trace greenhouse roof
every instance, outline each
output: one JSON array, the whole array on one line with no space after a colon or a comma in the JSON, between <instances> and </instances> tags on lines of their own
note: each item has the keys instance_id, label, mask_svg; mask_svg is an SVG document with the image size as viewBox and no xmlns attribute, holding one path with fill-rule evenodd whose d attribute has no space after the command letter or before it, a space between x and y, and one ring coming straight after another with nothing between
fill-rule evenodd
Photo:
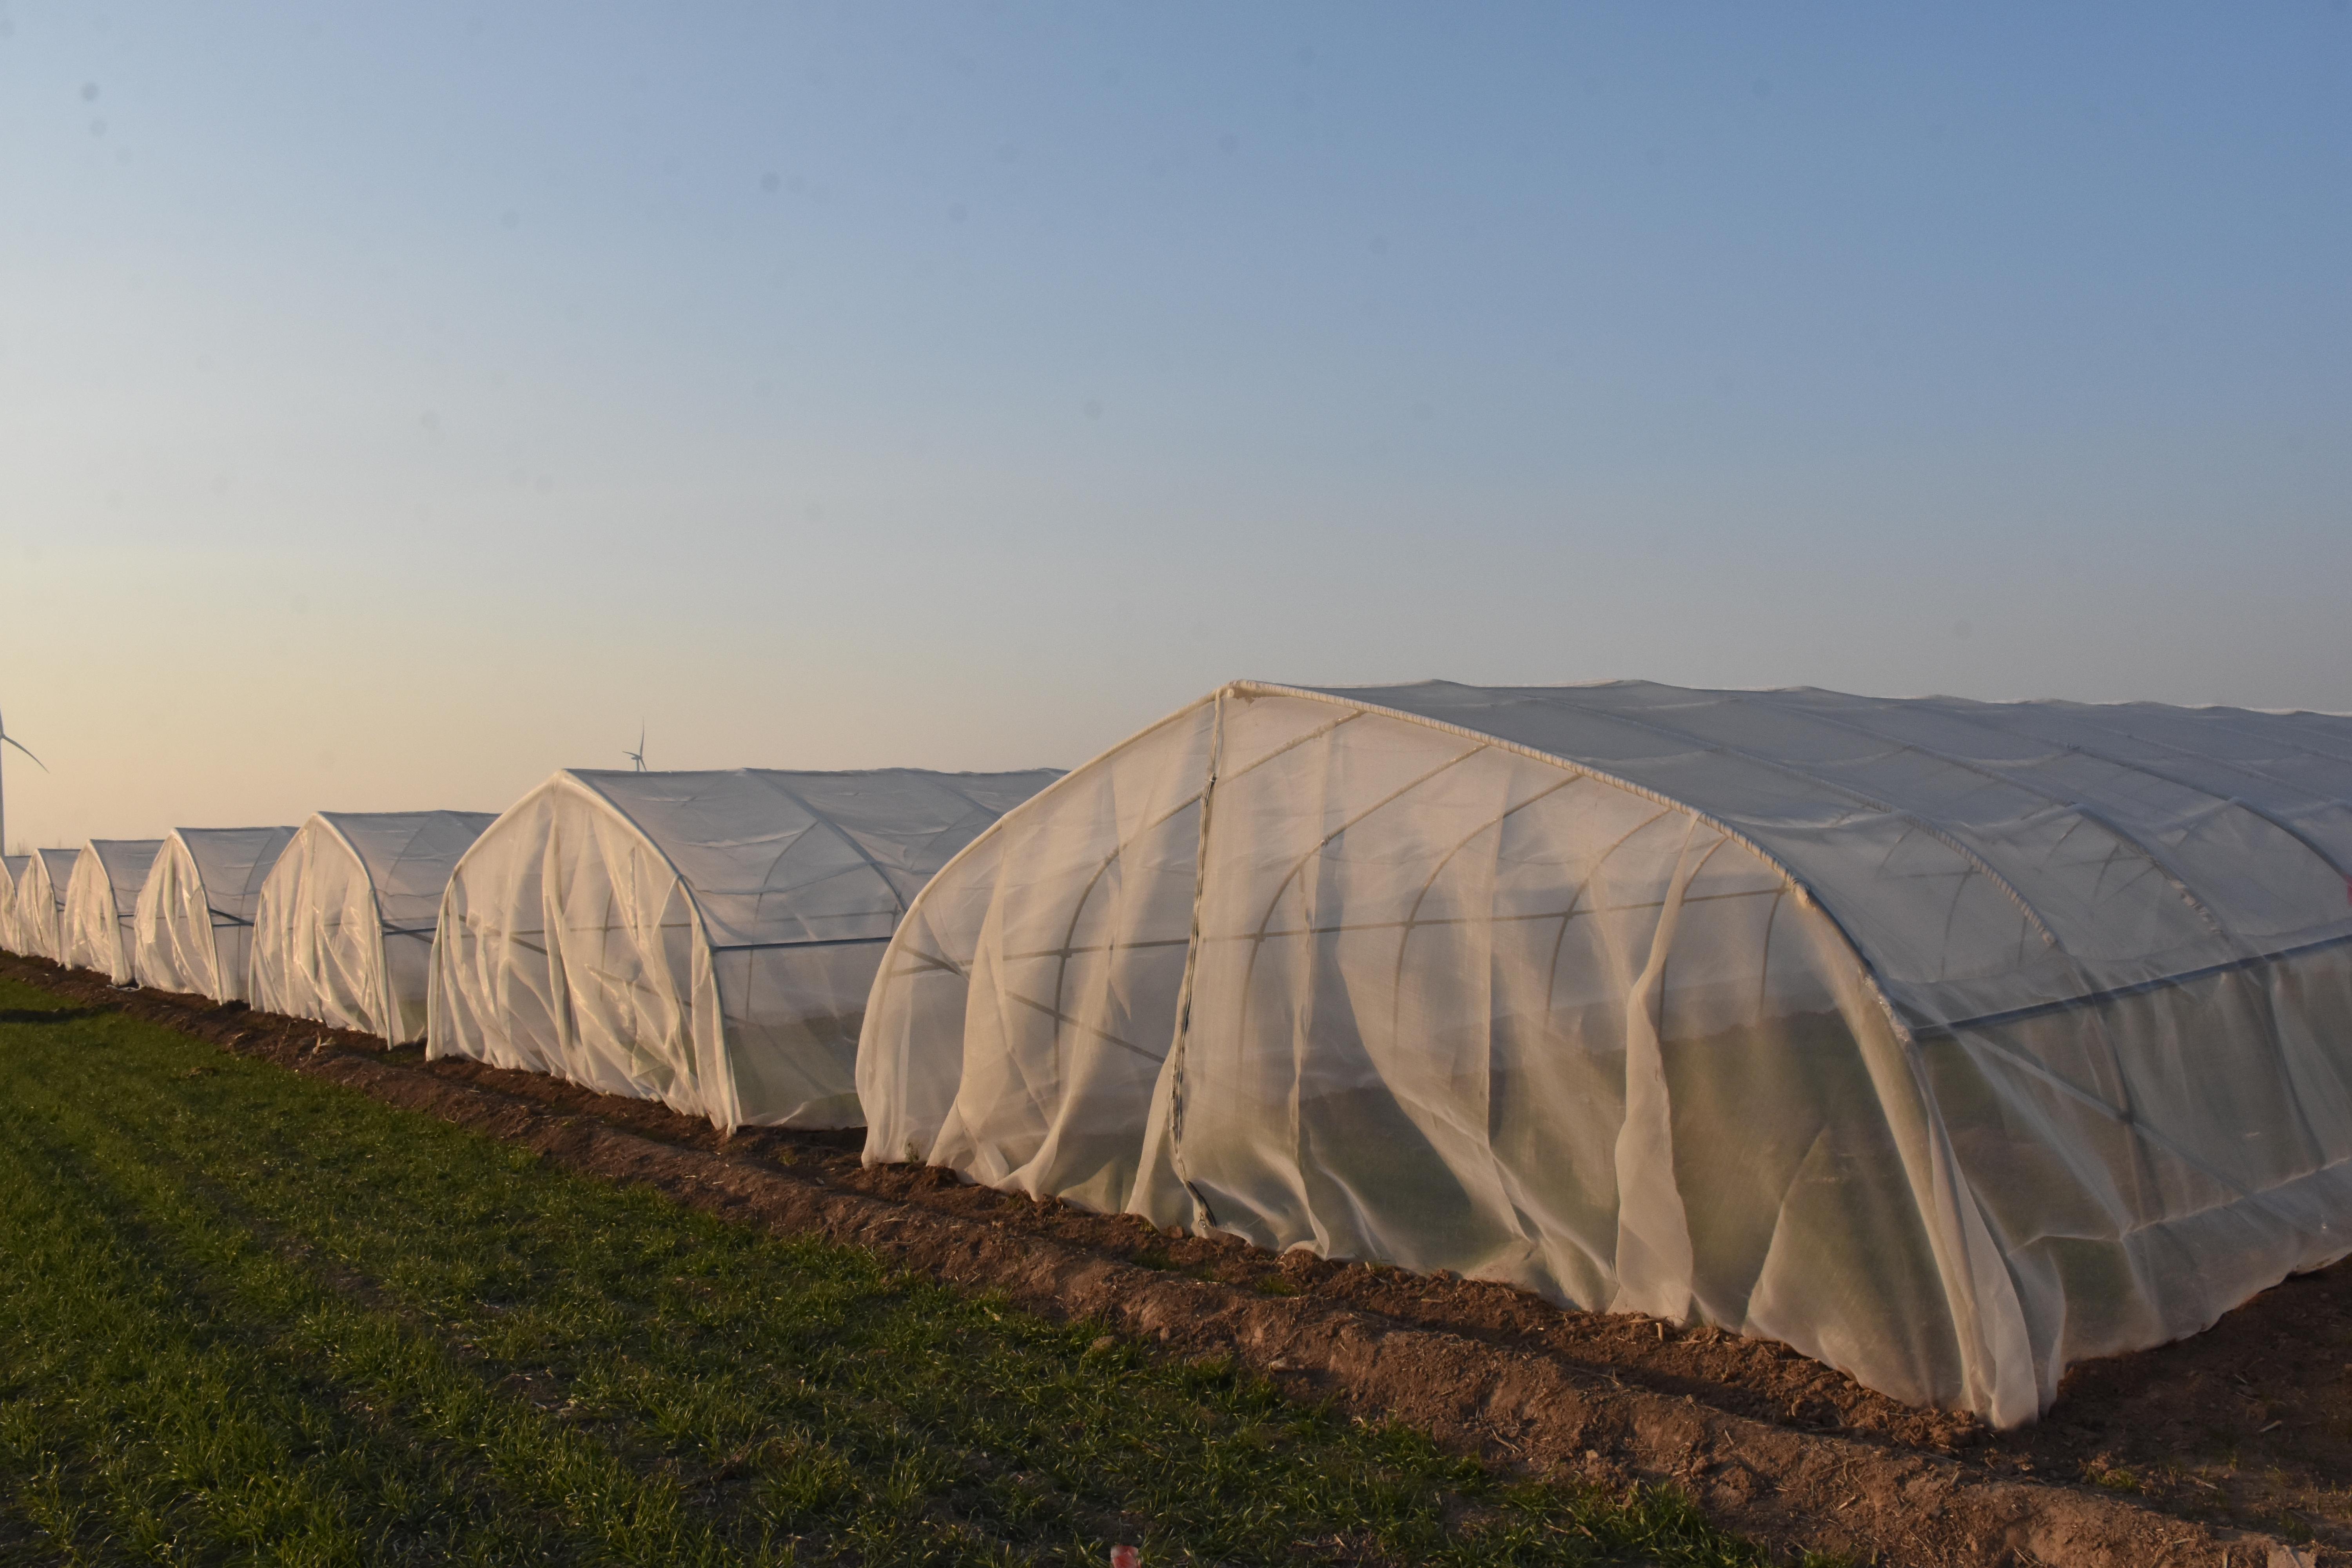
<instances>
[{"instance_id":1,"label":"greenhouse roof","mask_svg":"<svg viewBox=\"0 0 2352 1568\"><path fill-rule=\"evenodd\" d=\"M821 935L802 930L817 907L796 901L805 890L850 877L869 888L876 913L894 921L941 862L999 816L1060 775L1053 770L1002 773L950 773L906 769L820 772L737 770L666 772L568 770L558 776L595 796L646 836L690 887L713 945L724 950Z\"/></svg>"},{"instance_id":2,"label":"greenhouse roof","mask_svg":"<svg viewBox=\"0 0 2352 1568\"><path fill-rule=\"evenodd\" d=\"M1863 698L1811 689L1710 691L1636 681L1548 688L1485 688L1434 681L1397 687L1308 689L1244 683L1236 689L1307 695L1389 709L1460 730L1468 742L1504 742L1622 784L1725 826L1765 855L1840 923L1914 1030L1927 1031L2200 977L2221 967L2263 963L2313 943L2352 940L2352 717L2216 708Z\"/></svg>"}]
</instances>

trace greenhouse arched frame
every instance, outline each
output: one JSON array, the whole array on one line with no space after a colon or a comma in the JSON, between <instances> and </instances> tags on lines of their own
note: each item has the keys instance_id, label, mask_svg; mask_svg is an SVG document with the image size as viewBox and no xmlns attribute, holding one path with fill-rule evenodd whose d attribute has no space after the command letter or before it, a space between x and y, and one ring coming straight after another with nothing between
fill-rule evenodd
<instances>
[{"instance_id":1,"label":"greenhouse arched frame","mask_svg":"<svg viewBox=\"0 0 2352 1568\"><path fill-rule=\"evenodd\" d=\"M982 1182L1285 1247L1503 1280L1580 1307L1640 1312L1780 1340L1901 1399L1967 1408L2010 1426L2044 1409L2069 1364L2193 1333L2260 1289L2352 1250L2352 721L2325 714L1688 689L1664 686L1306 688L1237 681L1083 765L979 837L918 897L883 960L858 1056L871 1161L926 1160Z\"/></svg>"}]
</instances>

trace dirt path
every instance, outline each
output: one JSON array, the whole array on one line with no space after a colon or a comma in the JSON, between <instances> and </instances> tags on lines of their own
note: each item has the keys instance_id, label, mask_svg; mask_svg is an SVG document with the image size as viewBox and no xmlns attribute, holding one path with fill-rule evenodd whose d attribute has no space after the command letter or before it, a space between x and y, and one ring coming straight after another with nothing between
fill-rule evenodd
<instances>
[{"instance_id":1,"label":"dirt path","mask_svg":"<svg viewBox=\"0 0 2352 1568\"><path fill-rule=\"evenodd\" d=\"M1643 1320L1563 1310L1500 1287L1256 1252L1234 1241L1166 1237L1136 1221L961 1185L936 1171L861 1165L856 1136L759 1131L727 1140L653 1103L604 1097L546 1078L387 1051L373 1038L165 994L114 991L100 979L33 960L0 956L0 972L85 1003L101 1004L523 1145L585 1173L653 1185L676 1198L777 1231L866 1247L953 1284L998 1290L1021 1307L1161 1342L1171 1355L1232 1354L1295 1394L1403 1421L1463 1451L1619 1487L1636 1479L1682 1483L1725 1525L1779 1545L1899 1563L2224 1564L2264 1568L2342 1561L2352 1517L2337 1485L2352 1439L2339 1400L2352 1357L2352 1271L2335 1269L2273 1290L2196 1341L2077 1369L2050 1419L2026 1433L1992 1436L1967 1418L1905 1407L1776 1345ZM2281 1525L2326 1544L2295 1548L2268 1531Z\"/></svg>"}]
</instances>

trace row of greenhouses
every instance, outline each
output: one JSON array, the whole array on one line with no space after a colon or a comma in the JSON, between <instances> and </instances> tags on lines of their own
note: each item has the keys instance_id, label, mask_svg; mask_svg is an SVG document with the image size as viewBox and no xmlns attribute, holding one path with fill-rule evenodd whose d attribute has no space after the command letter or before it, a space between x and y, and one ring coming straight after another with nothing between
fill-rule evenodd
<instances>
[{"instance_id":1,"label":"row of greenhouses","mask_svg":"<svg viewBox=\"0 0 2352 1568\"><path fill-rule=\"evenodd\" d=\"M2317 713L1689 689L1664 686L1306 688L1236 681L1066 773L560 772L503 814L317 815L298 828L196 829L11 859L0 934L16 950L142 985L204 994L666 1104L721 1127L866 1128L868 1163L927 1162L976 1183L1256 1244L1506 1282L1573 1308L1636 1312L1780 1341L1893 1395L2019 1424L2047 1407L2070 1364L2191 1334L2260 1289L2352 1252L2352 718Z\"/></svg>"}]
</instances>

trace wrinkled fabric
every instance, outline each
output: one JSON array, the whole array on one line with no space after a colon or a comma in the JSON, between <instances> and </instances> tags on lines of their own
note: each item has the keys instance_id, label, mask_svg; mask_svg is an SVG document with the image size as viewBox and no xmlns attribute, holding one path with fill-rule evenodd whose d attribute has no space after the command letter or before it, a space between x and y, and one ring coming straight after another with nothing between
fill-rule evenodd
<instances>
[{"instance_id":1,"label":"wrinkled fabric","mask_svg":"<svg viewBox=\"0 0 2352 1568\"><path fill-rule=\"evenodd\" d=\"M295 830L289 826L216 829L182 828L169 834L140 888L132 921L132 971L141 985L202 995L222 1004L245 999L254 916L261 887Z\"/></svg>"},{"instance_id":2,"label":"wrinkled fabric","mask_svg":"<svg viewBox=\"0 0 2352 1568\"><path fill-rule=\"evenodd\" d=\"M138 898L147 873L163 847L163 840L114 840L90 839L76 857L68 887L60 926L60 963L101 973L118 986L135 983L133 923Z\"/></svg>"},{"instance_id":3,"label":"wrinkled fabric","mask_svg":"<svg viewBox=\"0 0 2352 1568\"><path fill-rule=\"evenodd\" d=\"M432 945L441 898L457 860L496 817L487 813L438 810L418 813L316 813L299 828L261 888L257 903L249 981L254 1006L407 1044L424 1037Z\"/></svg>"},{"instance_id":4,"label":"wrinkled fabric","mask_svg":"<svg viewBox=\"0 0 2352 1568\"><path fill-rule=\"evenodd\" d=\"M937 868L1056 773L940 773L906 769L818 773L741 770L685 773L561 772L503 815L460 859L443 897L429 988L427 1056L458 1056L564 1078L602 1091L653 1099L728 1131L744 1124L843 1128L864 1123L853 1078L856 1040L877 961L901 913Z\"/></svg>"},{"instance_id":5,"label":"wrinkled fabric","mask_svg":"<svg viewBox=\"0 0 2352 1568\"><path fill-rule=\"evenodd\" d=\"M1573 1306L1643 1312L1780 1340L1901 1399L1970 1409L2008 1426L2045 1409L2067 1365L2190 1333L2276 1279L2352 1250L2352 721L2327 715L1694 690L1664 687L1294 689L1241 682L1171 717L1010 813L924 889L883 957L858 1056L871 1161L928 1160L988 1184L1286 1247L1504 1280Z\"/></svg>"},{"instance_id":6,"label":"wrinkled fabric","mask_svg":"<svg viewBox=\"0 0 2352 1568\"><path fill-rule=\"evenodd\" d=\"M7 925L13 952L59 962L63 954L62 934L65 900L79 849L50 848L35 850L16 872L7 912Z\"/></svg>"},{"instance_id":7,"label":"wrinkled fabric","mask_svg":"<svg viewBox=\"0 0 2352 1568\"><path fill-rule=\"evenodd\" d=\"M21 954L30 952L18 933L15 908L17 885L26 873L31 856L0 856L0 949Z\"/></svg>"}]
</instances>

